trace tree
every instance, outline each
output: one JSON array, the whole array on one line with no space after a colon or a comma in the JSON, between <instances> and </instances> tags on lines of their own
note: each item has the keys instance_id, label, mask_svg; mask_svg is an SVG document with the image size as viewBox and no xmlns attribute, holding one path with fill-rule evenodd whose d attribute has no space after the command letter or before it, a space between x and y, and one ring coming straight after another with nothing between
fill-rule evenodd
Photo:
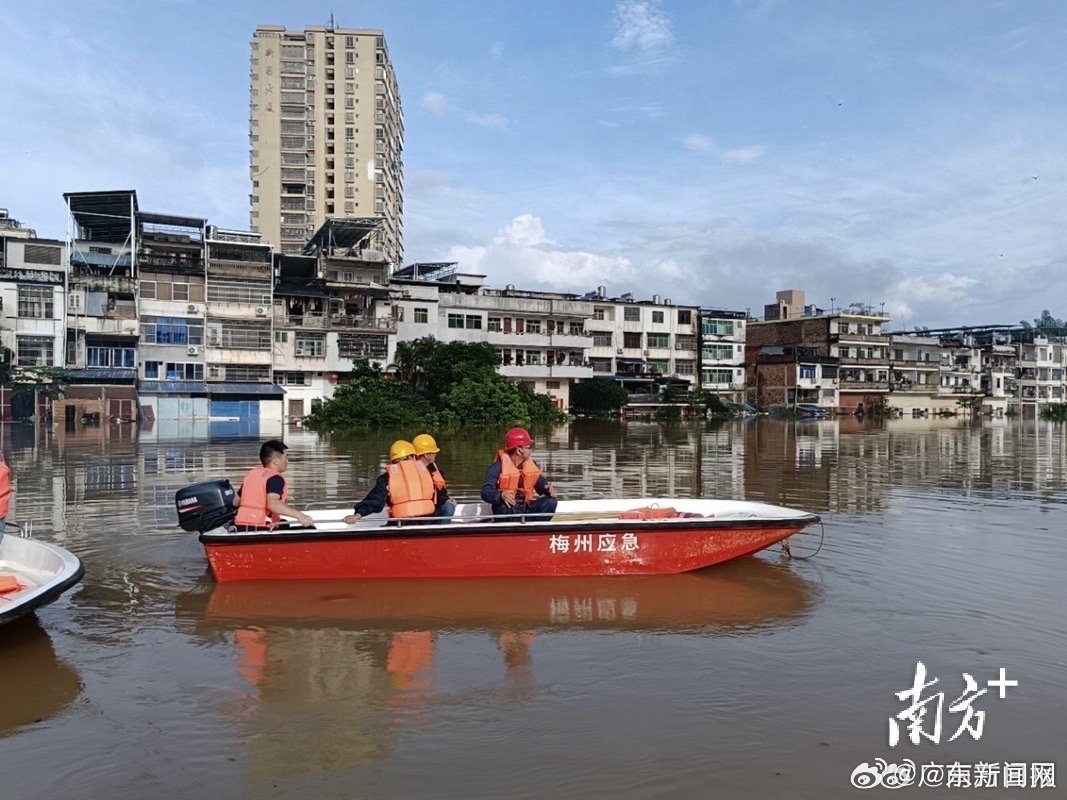
<instances>
[{"instance_id":1,"label":"tree","mask_svg":"<svg viewBox=\"0 0 1067 800\"><path fill-rule=\"evenodd\" d=\"M613 381L595 378L578 382L571 390L570 397L570 404L572 413L580 415L593 416L617 416L624 405L628 402L629 394L623 387Z\"/></svg>"},{"instance_id":2,"label":"tree","mask_svg":"<svg viewBox=\"0 0 1067 800\"><path fill-rule=\"evenodd\" d=\"M1051 335L1062 335L1067 333L1067 321L1054 317L1047 309L1042 311L1041 316L1034 319L1032 323L1026 320L1021 320L1020 323L1025 329L1032 330L1040 334Z\"/></svg>"},{"instance_id":3,"label":"tree","mask_svg":"<svg viewBox=\"0 0 1067 800\"><path fill-rule=\"evenodd\" d=\"M426 373L426 394L433 403L448 393L456 385L468 378L477 379L496 374L501 359L496 349L488 343L448 342L450 343L436 343L429 353L425 369Z\"/></svg>"}]
</instances>

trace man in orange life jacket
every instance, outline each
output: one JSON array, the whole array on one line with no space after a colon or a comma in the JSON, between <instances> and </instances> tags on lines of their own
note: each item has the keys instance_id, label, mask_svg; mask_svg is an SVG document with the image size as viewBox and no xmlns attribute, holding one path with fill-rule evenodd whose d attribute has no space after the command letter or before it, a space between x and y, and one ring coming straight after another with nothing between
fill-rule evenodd
<instances>
[{"instance_id":1,"label":"man in orange life jacket","mask_svg":"<svg viewBox=\"0 0 1067 800\"><path fill-rule=\"evenodd\" d=\"M238 511L233 523L239 531L269 530L279 525L281 515L296 518L302 527L313 527L315 521L309 516L285 504L288 494L288 485L283 473L288 466L287 446L279 440L269 440L260 447L260 466L248 471L233 502Z\"/></svg>"},{"instance_id":2,"label":"man in orange life jacket","mask_svg":"<svg viewBox=\"0 0 1067 800\"><path fill-rule=\"evenodd\" d=\"M345 524L354 524L363 516L379 512L388 505L390 518L432 517L438 515L437 496L432 477L424 464L416 459L416 452L412 443L398 439L392 445L389 452L389 463L368 494L361 502L355 505L354 514L344 517Z\"/></svg>"},{"instance_id":3,"label":"man in orange life jacket","mask_svg":"<svg viewBox=\"0 0 1067 800\"><path fill-rule=\"evenodd\" d=\"M497 458L488 468L481 493L481 499L492 505L494 515L500 517L525 514L550 515L556 511L557 501L555 491L531 457L534 441L526 429L517 427L509 430L505 436L505 449L498 452Z\"/></svg>"},{"instance_id":4,"label":"man in orange life jacket","mask_svg":"<svg viewBox=\"0 0 1067 800\"><path fill-rule=\"evenodd\" d=\"M436 463L436 457L440 450L435 440L431 435L423 433L416 436L412 441L416 456L416 460L422 463L430 473L436 493L436 507L435 516L444 517L450 517L455 513L456 504L454 500L449 497L447 490L447 482Z\"/></svg>"}]
</instances>

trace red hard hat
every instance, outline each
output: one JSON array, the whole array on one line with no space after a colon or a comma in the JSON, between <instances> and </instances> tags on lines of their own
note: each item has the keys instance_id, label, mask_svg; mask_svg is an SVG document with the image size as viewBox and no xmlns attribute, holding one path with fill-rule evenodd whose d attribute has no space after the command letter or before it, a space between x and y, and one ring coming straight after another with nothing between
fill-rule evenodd
<instances>
[{"instance_id":1,"label":"red hard hat","mask_svg":"<svg viewBox=\"0 0 1067 800\"><path fill-rule=\"evenodd\" d=\"M533 445L534 441L526 429L519 427L515 427L507 431L505 438L505 449L513 449L519 447L529 446Z\"/></svg>"}]
</instances>

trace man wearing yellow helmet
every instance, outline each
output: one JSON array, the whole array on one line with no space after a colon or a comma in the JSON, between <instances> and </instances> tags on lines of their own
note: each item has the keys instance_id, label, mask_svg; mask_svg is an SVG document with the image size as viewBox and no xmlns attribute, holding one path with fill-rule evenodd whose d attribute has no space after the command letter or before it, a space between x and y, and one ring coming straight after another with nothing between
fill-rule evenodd
<instances>
[{"instance_id":1,"label":"man wearing yellow helmet","mask_svg":"<svg viewBox=\"0 0 1067 800\"><path fill-rule=\"evenodd\" d=\"M366 515L379 512L388 505L390 518L428 517L434 515L436 510L436 492L431 475L423 463L417 460L414 445L406 440L396 440L389 450L389 463L368 494L354 509L354 513L343 518L346 524L353 524Z\"/></svg>"},{"instance_id":2,"label":"man wearing yellow helmet","mask_svg":"<svg viewBox=\"0 0 1067 800\"><path fill-rule=\"evenodd\" d=\"M417 460L423 463L431 475L437 495L435 516L444 517L450 517L455 513L456 502L448 496L447 487L447 482L436 463L436 457L441 452L433 436L423 433L416 436L412 441Z\"/></svg>"}]
</instances>

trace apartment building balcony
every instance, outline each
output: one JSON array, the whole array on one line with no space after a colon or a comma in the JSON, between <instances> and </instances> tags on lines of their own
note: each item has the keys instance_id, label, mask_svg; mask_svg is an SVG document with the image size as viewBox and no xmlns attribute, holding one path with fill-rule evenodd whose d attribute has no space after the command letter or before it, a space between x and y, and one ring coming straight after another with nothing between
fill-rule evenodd
<instances>
[{"instance_id":1,"label":"apartment building balcony","mask_svg":"<svg viewBox=\"0 0 1067 800\"><path fill-rule=\"evenodd\" d=\"M839 361L840 367L853 366L878 367L889 368L891 361L887 358L865 358L840 356Z\"/></svg>"},{"instance_id":2,"label":"apartment building balcony","mask_svg":"<svg viewBox=\"0 0 1067 800\"><path fill-rule=\"evenodd\" d=\"M131 337L137 337L140 333L140 326L136 316L111 316L99 317L70 315L68 319L68 329L83 332L88 335L97 335Z\"/></svg>"},{"instance_id":3,"label":"apartment building balcony","mask_svg":"<svg viewBox=\"0 0 1067 800\"><path fill-rule=\"evenodd\" d=\"M831 341L844 344L851 343L871 343L888 345L890 341L887 335L874 334L844 333L837 333L830 336Z\"/></svg>"},{"instance_id":4,"label":"apartment building balcony","mask_svg":"<svg viewBox=\"0 0 1067 800\"><path fill-rule=\"evenodd\" d=\"M212 258L207 261L206 273L209 279L215 278L220 279L240 280L263 282L273 280L272 269L270 263L258 263L217 259Z\"/></svg>"},{"instance_id":5,"label":"apartment building balcony","mask_svg":"<svg viewBox=\"0 0 1067 800\"><path fill-rule=\"evenodd\" d=\"M504 315L515 315L522 314L529 318L541 318L585 320L592 316L592 302L536 297L537 293L506 289L504 290L484 290L484 294L456 295L449 298L448 309L474 309L498 312Z\"/></svg>"},{"instance_id":6,"label":"apartment building balcony","mask_svg":"<svg viewBox=\"0 0 1067 800\"><path fill-rule=\"evenodd\" d=\"M547 365L547 363L533 364L526 364L509 364L501 365L498 370L501 375L513 379L527 380L540 379L557 379L564 380L592 378L595 372L591 366L584 366L564 364Z\"/></svg>"},{"instance_id":7,"label":"apartment building balcony","mask_svg":"<svg viewBox=\"0 0 1067 800\"><path fill-rule=\"evenodd\" d=\"M103 292L120 295L134 296L137 286L137 280L131 276L122 274L111 275L86 271L72 266L69 281L70 289L83 289L88 291Z\"/></svg>"},{"instance_id":8,"label":"apartment building balcony","mask_svg":"<svg viewBox=\"0 0 1067 800\"><path fill-rule=\"evenodd\" d=\"M839 390L843 392L848 391L877 392L888 393L889 390L888 381L875 381L849 380L841 379L839 382Z\"/></svg>"}]
</instances>

